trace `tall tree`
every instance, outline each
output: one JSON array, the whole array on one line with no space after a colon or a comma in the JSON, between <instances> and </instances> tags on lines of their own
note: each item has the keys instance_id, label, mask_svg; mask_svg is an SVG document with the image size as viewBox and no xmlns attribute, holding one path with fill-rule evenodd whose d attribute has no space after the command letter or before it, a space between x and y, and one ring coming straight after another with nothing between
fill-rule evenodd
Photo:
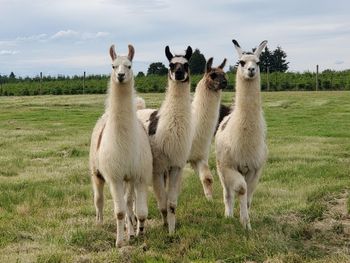
<instances>
[{"instance_id":1,"label":"tall tree","mask_svg":"<svg viewBox=\"0 0 350 263\"><path fill-rule=\"evenodd\" d=\"M289 66L288 67L289 62L286 61L287 54L283 51L281 47L278 46L277 49L274 50L272 56L273 60L272 61L273 71L279 72L283 72L287 71Z\"/></svg>"},{"instance_id":2,"label":"tall tree","mask_svg":"<svg viewBox=\"0 0 350 263\"><path fill-rule=\"evenodd\" d=\"M206 61L206 60L203 54L202 55L199 49L195 49L195 50L192 55L189 62L189 66L190 68L191 74L203 74L205 69Z\"/></svg>"},{"instance_id":3,"label":"tall tree","mask_svg":"<svg viewBox=\"0 0 350 263\"><path fill-rule=\"evenodd\" d=\"M267 72L267 67L270 70L272 62L272 56L273 56L271 51L270 51L267 46L264 51L261 53L260 58L260 71L263 72Z\"/></svg>"},{"instance_id":4,"label":"tall tree","mask_svg":"<svg viewBox=\"0 0 350 263\"><path fill-rule=\"evenodd\" d=\"M12 71L9 76L10 79L15 79L16 77L14 73Z\"/></svg>"},{"instance_id":5,"label":"tall tree","mask_svg":"<svg viewBox=\"0 0 350 263\"><path fill-rule=\"evenodd\" d=\"M159 62L153 62L155 63L151 63L147 71L147 75L151 74L160 75L166 75L168 72L168 70L163 63Z\"/></svg>"},{"instance_id":6,"label":"tall tree","mask_svg":"<svg viewBox=\"0 0 350 263\"><path fill-rule=\"evenodd\" d=\"M289 62L286 61L287 54L283 51L281 47L278 46L275 50L271 51L266 47L264 51L261 53L260 60L260 68L261 72L266 72L268 67L269 68L269 72L284 72L288 70L288 66Z\"/></svg>"}]
</instances>

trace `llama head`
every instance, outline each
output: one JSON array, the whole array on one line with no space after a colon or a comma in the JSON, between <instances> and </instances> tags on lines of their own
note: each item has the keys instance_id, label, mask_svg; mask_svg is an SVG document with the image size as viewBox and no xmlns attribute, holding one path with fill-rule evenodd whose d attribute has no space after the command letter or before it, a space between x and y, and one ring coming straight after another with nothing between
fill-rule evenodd
<instances>
[{"instance_id":1,"label":"llama head","mask_svg":"<svg viewBox=\"0 0 350 263\"><path fill-rule=\"evenodd\" d=\"M134 56L135 51L133 46L132 45L128 45L129 52L127 56L120 56L116 54L114 45L113 44L110 48L109 52L112 60L112 79L119 83L125 83L130 82L133 78L133 72L131 68L132 64L132 60Z\"/></svg>"},{"instance_id":2,"label":"llama head","mask_svg":"<svg viewBox=\"0 0 350 263\"><path fill-rule=\"evenodd\" d=\"M239 59L239 64L237 69L237 73L245 79L248 80L252 80L259 76L260 71L259 69L259 65L260 61L259 58L262 52L266 46L267 42L266 40L262 42L254 52L255 53L249 52L243 52L243 51L240 46L236 40L232 40L233 43L238 53Z\"/></svg>"},{"instance_id":3,"label":"llama head","mask_svg":"<svg viewBox=\"0 0 350 263\"><path fill-rule=\"evenodd\" d=\"M216 91L223 89L227 87L228 80L227 82L227 76L224 71L223 68L225 67L226 61L226 57L223 61L218 67L212 67L213 61L213 57L209 58L207 62L206 61L205 76L204 74L206 86L211 90Z\"/></svg>"},{"instance_id":4,"label":"llama head","mask_svg":"<svg viewBox=\"0 0 350 263\"><path fill-rule=\"evenodd\" d=\"M188 47L185 55L176 55L174 56L170 51L169 46L166 46L165 51L166 56L169 61L169 73L168 75L171 80L176 81L185 82L189 81L189 61L192 55L192 49L189 45Z\"/></svg>"}]
</instances>

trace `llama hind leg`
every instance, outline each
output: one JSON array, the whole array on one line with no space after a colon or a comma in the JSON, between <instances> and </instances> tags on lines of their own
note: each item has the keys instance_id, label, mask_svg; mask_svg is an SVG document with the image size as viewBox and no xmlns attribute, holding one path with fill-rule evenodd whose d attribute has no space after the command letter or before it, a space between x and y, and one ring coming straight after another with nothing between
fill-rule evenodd
<instances>
[{"instance_id":1,"label":"llama hind leg","mask_svg":"<svg viewBox=\"0 0 350 263\"><path fill-rule=\"evenodd\" d=\"M110 189L113 200L114 206L114 211L117 221L117 229L116 246L120 248L124 245L124 229L125 223L126 207L126 203L124 197L124 182L121 180L115 180L117 181L112 181L110 184Z\"/></svg>"},{"instance_id":2,"label":"llama hind leg","mask_svg":"<svg viewBox=\"0 0 350 263\"><path fill-rule=\"evenodd\" d=\"M96 211L96 223L98 224L102 224L103 222L103 216L104 196L104 186L105 182L101 174L100 174L98 170L97 173L92 175L92 181L94 196L94 203Z\"/></svg>"},{"instance_id":3,"label":"llama hind leg","mask_svg":"<svg viewBox=\"0 0 350 263\"><path fill-rule=\"evenodd\" d=\"M176 167L172 167L169 174L168 193L168 202L167 206L168 216L167 218L168 222L168 226L169 234L173 234L175 230L176 219L175 218L177 204L179 192L180 192L180 188L182 172L182 168Z\"/></svg>"},{"instance_id":4,"label":"llama hind leg","mask_svg":"<svg viewBox=\"0 0 350 263\"><path fill-rule=\"evenodd\" d=\"M206 160L201 160L196 162L196 165L201 182L203 187L204 193L207 199L208 200L212 200L213 189L212 188L213 182L214 180L208 165L208 161Z\"/></svg>"},{"instance_id":5,"label":"llama hind leg","mask_svg":"<svg viewBox=\"0 0 350 263\"><path fill-rule=\"evenodd\" d=\"M167 225L167 194L165 188L165 178L166 174L160 173L154 173L153 176L153 187L156 198L157 199L158 207L162 215L164 227L165 226Z\"/></svg>"},{"instance_id":6,"label":"llama hind leg","mask_svg":"<svg viewBox=\"0 0 350 263\"><path fill-rule=\"evenodd\" d=\"M136 196L135 201L135 210L137 218L137 236L144 234L145 222L147 218L148 213L147 198L147 185L144 183L140 182L138 183L137 183L135 187L136 191L135 192Z\"/></svg>"}]
</instances>

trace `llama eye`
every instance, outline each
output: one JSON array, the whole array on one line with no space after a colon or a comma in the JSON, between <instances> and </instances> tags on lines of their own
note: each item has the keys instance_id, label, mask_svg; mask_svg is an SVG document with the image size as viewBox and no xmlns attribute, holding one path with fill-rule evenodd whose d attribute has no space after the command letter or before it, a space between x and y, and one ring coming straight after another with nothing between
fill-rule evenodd
<instances>
[{"instance_id":1,"label":"llama eye","mask_svg":"<svg viewBox=\"0 0 350 263\"><path fill-rule=\"evenodd\" d=\"M213 74L210 74L211 79L215 79L217 76L217 74L215 73L211 73Z\"/></svg>"},{"instance_id":2,"label":"llama eye","mask_svg":"<svg viewBox=\"0 0 350 263\"><path fill-rule=\"evenodd\" d=\"M260 61L256 63L259 67L260 64Z\"/></svg>"},{"instance_id":3,"label":"llama eye","mask_svg":"<svg viewBox=\"0 0 350 263\"><path fill-rule=\"evenodd\" d=\"M117 67L113 65L112 64L112 68L115 69Z\"/></svg>"},{"instance_id":4,"label":"llama eye","mask_svg":"<svg viewBox=\"0 0 350 263\"><path fill-rule=\"evenodd\" d=\"M128 69L131 69L131 66L128 66Z\"/></svg>"},{"instance_id":5,"label":"llama eye","mask_svg":"<svg viewBox=\"0 0 350 263\"><path fill-rule=\"evenodd\" d=\"M243 60L239 61L240 64L243 68L245 64L245 61L241 61Z\"/></svg>"},{"instance_id":6,"label":"llama eye","mask_svg":"<svg viewBox=\"0 0 350 263\"><path fill-rule=\"evenodd\" d=\"M170 63L169 66L172 71L175 67L175 64L174 63Z\"/></svg>"},{"instance_id":7,"label":"llama eye","mask_svg":"<svg viewBox=\"0 0 350 263\"><path fill-rule=\"evenodd\" d=\"M185 71L188 71L189 66L188 63L185 63L184 66Z\"/></svg>"}]
</instances>

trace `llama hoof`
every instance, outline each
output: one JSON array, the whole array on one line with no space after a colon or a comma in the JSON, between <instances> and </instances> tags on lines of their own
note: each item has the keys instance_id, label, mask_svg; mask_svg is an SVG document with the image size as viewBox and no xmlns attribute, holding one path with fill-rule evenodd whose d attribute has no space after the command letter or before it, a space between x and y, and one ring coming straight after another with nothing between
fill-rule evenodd
<instances>
[{"instance_id":1,"label":"llama hoof","mask_svg":"<svg viewBox=\"0 0 350 263\"><path fill-rule=\"evenodd\" d=\"M212 194L205 194L207 201L213 202L211 201L213 201L213 197Z\"/></svg>"},{"instance_id":2,"label":"llama hoof","mask_svg":"<svg viewBox=\"0 0 350 263\"><path fill-rule=\"evenodd\" d=\"M226 210L225 213L225 217L228 218L232 218L233 216L233 211L231 210Z\"/></svg>"},{"instance_id":3,"label":"llama hoof","mask_svg":"<svg viewBox=\"0 0 350 263\"><path fill-rule=\"evenodd\" d=\"M143 226L141 228L140 226L137 232L137 236L143 236L145 234L145 230Z\"/></svg>"},{"instance_id":4,"label":"llama hoof","mask_svg":"<svg viewBox=\"0 0 350 263\"><path fill-rule=\"evenodd\" d=\"M244 229L248 230L249 231L252 229L251 226L249 218L243 218L241 217L240 221Z\"/></svg>"},{"instance_id":5,"label":"llama hoof","mask_svg":"<svg viewBox=\"0 0 350 263\"><path fill-rule=\"evenodd\" d=\"M121 241L116 241L116 246L117 248L121 248L126 245L128 244L123 240L119 240Z\"/></svg>"}]
</instances>

